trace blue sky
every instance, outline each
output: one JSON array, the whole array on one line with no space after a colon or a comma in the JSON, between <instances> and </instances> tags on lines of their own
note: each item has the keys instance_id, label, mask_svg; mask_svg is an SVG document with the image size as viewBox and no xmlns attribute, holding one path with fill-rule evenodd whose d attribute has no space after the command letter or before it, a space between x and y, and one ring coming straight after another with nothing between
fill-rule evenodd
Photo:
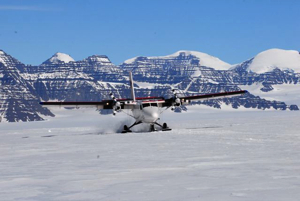
<instances>
[{"instance_id":1,"label":"blue sky","mask_svg":"<svg viewBox=\"0 0 300 201\"><path fill-rule=\"evenodd\" d=\"M69 53L76 61L95 54L108 56L114 64L120 64L125 60L137 56L161 56L171 54L179 50L191 50L204 52L217 57L224 61L232 64L241 62L267 49L276 48L300 50L300 1L296 0L196 0L67 0L49 1L31 0L0 0L0 48L26 64L38 65L57 52Z\"/></svg>"}]
</instances>

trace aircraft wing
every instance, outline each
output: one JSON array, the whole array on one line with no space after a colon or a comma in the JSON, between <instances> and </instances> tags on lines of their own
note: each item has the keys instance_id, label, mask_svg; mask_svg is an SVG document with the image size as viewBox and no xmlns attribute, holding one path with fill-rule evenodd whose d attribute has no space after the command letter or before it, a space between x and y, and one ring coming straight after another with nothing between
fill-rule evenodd
<instances>
[{"instance_id":1,"label":"aircraft wing","mask_svg":"<svg viewBox=\"0 0 300 201\"><path fill-rule=\"evenodd\" d=\"M103 100L105 101L97 102L56 102L52 101L46 102L40 102L41 105L47 107L74 107L79 108L77 107L90 108L105 109L113 109L114 104L113 101L114 100Z\"/></svg>"},{"instance_id":2,"label":"aircraft wing","mask_svg":"<svg viewBox=\"0 0 300 201\"><path fill-rule=\"evenodd\" d=\"M244 94L248 92L249 91L243 90L240 91L226 92L225 92L209 94L198 95L194 96L190 96L174 98L166 99L165 102L164 106L170 106L174 105L174 102L183 104L187 104L191 102L191 101L195 101L212 99L216 99L220 98L229 97L239 96Z\"/></svg>"},{"instance_id":3,"label":"aircraft wing","mask_svg":"<svg viewBox=\"0 0 300 201\"><path fill-rule=\"evenodd\" d=\"M53 102L55 101L47 102L41 102L39 103L43 106L50 107L63 107L88 108L90 107L100 109L113 109L117 110L122 109L134 109L138 106L137 105L135 101L134 103L132 99L116 99L114 100L105 100L98 102ZM159 105L159 107L168 107L176 105L187 104L193 101L213 99L228 97L239 96L244 94L248 92L245 90L241 90L243 91L223 92L222 93L206 94L193 96L179 97L174 97L169 99L165 99L162 97L145 97L137 98L135 99L144 102L142 103L153 102L157 102Z\"/></svg>"},{"instance_id":4,"label":"aircraft wing","mask_svg":"<svg viewBox=\"0 0 300 201\"><path fill-rule=\"evenodd\" d=\"M114 100L105 100L98 102L54 102L56 101L40 102L40 104L44 107L53 108L57 107L72 108L87 108L106 109L116 109L117 106L119 110L120 109L134 109L136 104L131 101L133 100L127 99L118 99Z\"/></svg>"}]
</instances>

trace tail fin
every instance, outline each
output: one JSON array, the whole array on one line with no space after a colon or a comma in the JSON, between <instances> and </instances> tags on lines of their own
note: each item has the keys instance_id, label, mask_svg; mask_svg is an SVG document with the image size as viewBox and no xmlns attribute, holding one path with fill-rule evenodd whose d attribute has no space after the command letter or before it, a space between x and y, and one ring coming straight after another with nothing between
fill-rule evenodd
<instances>
[{"instance_id":1,"label":"tail fin","mask_svg":"<svg viewBox=\"0 0 300 201\"><path fill-rule=\"evenodd\" d=\"M131 92L131 96L134 102L136 101L135 97L134 86L133 81L132 72L129 72L130 84Z\"/></svg>"}]
</instances>

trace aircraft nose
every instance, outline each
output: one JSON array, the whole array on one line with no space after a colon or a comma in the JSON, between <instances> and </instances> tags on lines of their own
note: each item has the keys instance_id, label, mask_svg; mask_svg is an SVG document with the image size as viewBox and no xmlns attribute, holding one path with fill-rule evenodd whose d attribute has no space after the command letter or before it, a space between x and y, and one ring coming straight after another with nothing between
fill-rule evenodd
<instances>
[{"instance_id":1,"label":"aircraft nose","mask_svg":"<svg viewBox=\"0 0 300 201\"><path fill-rule=\"evenodd\" d=\"M159 115L157 112L153 112L151 116L156 119L160 116Z\"/></svg>"},{"instance_id":2,"label":"aircraft nose","mask_svg":"<svg viewBox=\"0 0 300 201\"><path fill-rule=\"evenodd\" d=\"M154 111L145 111L145 115L149 117L156 118L158 118L159 115L158 112Z\"/></svg>"},{"instance_id":3,"label":"aircraft nose","mask_svg":"<svg viewBox=\"0 0 300 201\"><path fill-rule=\"evenodd\" d=\"M159 115L158 110L157 112L154 108L150 109L152 108L146 108L144 109L144 113L145 121L152 123L150 122L155 122L159 117Z\"/></svg>"}]
</instances>

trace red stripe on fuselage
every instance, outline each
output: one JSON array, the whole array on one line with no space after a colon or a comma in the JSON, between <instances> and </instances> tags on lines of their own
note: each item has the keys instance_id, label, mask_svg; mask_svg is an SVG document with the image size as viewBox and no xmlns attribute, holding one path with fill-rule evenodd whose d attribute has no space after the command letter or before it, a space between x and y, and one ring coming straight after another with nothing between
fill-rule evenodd
<instances>
[{"instance_id":1,"label":"red stripe on fuselage","mask_svg":"<svg viewBox=\"0 0 300 201\"><path fill-rule=\"evenodd\" d=\"M139 97L135 99L138 100L143 100L152 99L153 100L154 99L165 100L161 97ZM128 101L133 99L117 99L117 101Z\"/></svg>"},{"instance_id":2,"label":"red stripe on fuselage","mask_svg":"<svg viewBox=\"0 0 300 201\"><path fill-rule=\"evenodd\" d=\"M150 100L142 101L142 103L155 103L160 101L164 101L163 102L165 101L161 99L159 100Z\"/></svg>"}]
</instances>

